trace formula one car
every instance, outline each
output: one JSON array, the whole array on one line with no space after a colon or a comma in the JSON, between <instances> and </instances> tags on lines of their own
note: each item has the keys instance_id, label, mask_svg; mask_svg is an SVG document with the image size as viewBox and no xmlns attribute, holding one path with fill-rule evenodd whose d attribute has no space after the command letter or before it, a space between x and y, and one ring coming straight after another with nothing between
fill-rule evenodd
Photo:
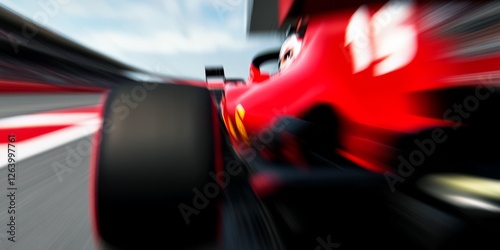
<instances>
[{"instance_id":1,"label":"formula one car","mask_svg":"<svg viewBox=\"0 0 500 250\"><path fill-rule=\"evenodd\" d=\"M497 44L499 4L486 2L351 1L345 2L320 0L302 1L272 1L253 1L253 13L250 30L268 30L259 14L276 11L279 15L270 17L270 25L278 23L280 31L288 27L285 41L280 49L259 55L251 62L249 80L227 79L222 68L206 68L207 81L177 80L169 84L147 82L123 85L112 90L104 101L102 128L95 138L91 189L94 231L104 246L119 248L203 249L208 246L229 249L365 249L373 246L388 249L449 249L469 247L499 249L495 237L500 231L500 173L499 92L500 52ZM280 69L276 72L263 72L262 65L273 60Z\"/></svg>"}]
</instances>

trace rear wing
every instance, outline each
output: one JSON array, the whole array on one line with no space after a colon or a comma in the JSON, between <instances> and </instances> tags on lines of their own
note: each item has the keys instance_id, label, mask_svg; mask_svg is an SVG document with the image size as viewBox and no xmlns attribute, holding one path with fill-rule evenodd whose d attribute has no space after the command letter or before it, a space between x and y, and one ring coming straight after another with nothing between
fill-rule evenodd
<instances>
[{"instance_id":1,"label":"rear wing","mask_svg":"<svg viewBox=\"0 0 500 250\"><path fill-rule=\"evenodd\" d=\"M224 95L224 88L226 84L245 84L245 80L241 79L226 78L223 66L205 66L205 72L207 88L212 92L214 98L213 99L214 103L218 109L220 109L219 105L221 100Z\"/></svg>"}]
</instances>

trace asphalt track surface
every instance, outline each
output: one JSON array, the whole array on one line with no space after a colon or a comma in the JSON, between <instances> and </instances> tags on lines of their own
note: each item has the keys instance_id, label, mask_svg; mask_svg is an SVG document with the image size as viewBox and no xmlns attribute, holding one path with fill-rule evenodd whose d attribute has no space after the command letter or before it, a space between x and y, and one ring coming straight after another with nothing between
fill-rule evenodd
<instances>
[{"instance_id":1,"label":"asphalt track surface","mask_svg":"<svg viewBox=\"0 0 500 250\"><path fill-rule=\"evenodd\" d=\"M76 94L78 93L70 94L0 94L0 118L17 115L28 114L41 111L47 111L65 108L79 107L84 106L97 104L101 95L99 94Z\"/></svg>"},{"instance_id":2,"label":"asphalt track surface","mask_svg":"<svg viewBox=\"0 0 500 250\"><path fill-rule=\"evenodd\" d=\"M26 250L63 249L98 249L91 234L91 225L89 209L89 154L80 154L81 159L73 160L69 170L58 174L54 166L68 165L68 155L71 150L88 141L91 135L86 135L17 162L16 175L16 185L18 189L16 193L16 242L8 241L7 226L11 217L8 213L9 201L7 189L8 185L7 175L8 171L6 167L0 167L0 249ZM46 111L94 105L99 103L100 94L39 94L35 95L17 94L10 95L0 95L0 120L7 118ZM5 165L7 152L0 152L1 165ZM0 136L6 137L5 130L0 130ZM47 141L47 146L52 142ZM19 151L23 150L19 145Z\"/></svg>"}]
</instances>

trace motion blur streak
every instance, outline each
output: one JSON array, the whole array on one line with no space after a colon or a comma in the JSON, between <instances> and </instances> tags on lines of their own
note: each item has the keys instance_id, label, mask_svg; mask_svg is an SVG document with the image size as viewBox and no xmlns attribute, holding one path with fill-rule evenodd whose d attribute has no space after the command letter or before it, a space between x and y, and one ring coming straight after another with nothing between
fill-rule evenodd
<instances>
[{"instance_id":1,"label":"motion blur streak","mask_svg":"<svg viewBox=\"0 0 500 250\"><path fill-rule=\"evenodd\" d=\"M88 208L88 155L79 154L79 163L74 158L68 165L68 159L71 150L78 151L79 145L86 145L90 140L89 135L94 132L99 121L96 111L101 94L71 92L67 93L62 92L54 93L42 91L41 93L25 91L0 95L0 152L6 152L7 134L15 134L18 140L15 144L18 153L16 157L17 169L16 177L19 190L16 214L18 229L18 237L15 243L8 241L3 225L0 234L0 249L10 250L35 249L80 249L91 250L96 249L91 235L90 218ZM7 179L8 169L4 166L7 162L2 154L0 165L0 183L4 188L8 183ZM0 208L7 208L9 200L3 198L7 194L1 189ZM0 221L5 222L10 216L5 209L0 209ZM65 166L59 174L53 166Z\"/></svg>"},{"instance_id":2,"label":"motion blur streak","mask_svg":"<svg viewBox=\"0 0 500 250\"><path fill-rule=\"evenodd\" d=\"M492 3L480 5L476 5L472 2L467 5L454 3L450 5L461 6L461 9L452 8L453 11L448 14L454 16L454 20L450 20L447 22L441 24L444 32L458 35L456 42L456 51L449 56L462 56L466 58L477 59L498 53L500 44L499 39L500 35L499 30L500 24L498 14L500 11L500 5L497 1Z\"/></svg>"},{"instance_id":3,"label":"motion blur streak","mask_svg":"<svg viewBox=\"0 0 500 250\"><path fill-rule=\"evenodd\" d=\"M487 211L500 212L500 180L456 174L435 174L429 176L423 177L418 184L421 189L434 196L450 203L461 207L470 208L483 209Z\"/></svg>"},{"instance_id":4,"label":"motion blur streak","mask_svg":"<svg viewBox=\"0 0 500 250\"><path fill-rule=\"evenodd\" d=\"M88 190L89 158L90 152L85 152L90 141L90 137L97 129L100 119L96 111L104 90L113 86L133 82L136 75L141 75L141 71L101 55L11 12L0 5L0 152L7 152L7 134L16 135L16 179L19 190L17 198L16 211L17 239L15 243L7 240L6 223L11 215L7 213L9 202L5 193L8 181L5 153L0 154L0 223L0 249L96 249L91 233ZM41 1L40 4L45 4L52 1Z\"/></svg>"},{"instance_id":5,"label":"motion blur streak","mask_svg":"<svg viewBox=\"0 0 500 250\"><path fill-rule=\"evenodd\" d=\"M55 125L62 125L73 124L80 121L96 117L96 114L92 113L70 114L49 114L40 114L26 115L14 117L5 118L0 120L0 129L12 129L18 127L33 127Z\"/></svg>"},{"instance_id":6,"label":"motion blur streak","mask_svg":"<svg viewBox=\"0 0 500 250\"><path fill-rule=\"evenodd\" d=\"M254 116L266 121L256 110L274 115L272 105L286 107L292 114L303 100L322 94L329 97L317 101L334 103L342 116L341 155L353 166L384 173L393 170L397 186L390 194L382 176L371 188L356 187L368 184L345 173L344 169L329 173L330 164L316 170L316 179L296 171L292 167L277 165L284 177L296 177L281 189L275 188L277 178L253 179L266 195L256 196L247 183L234 177L231 191L224 194L221 204L223 240L227 249L239 249L242 244L251 249L284 249L288 246L304 249L297 242L309 246L317 239L338 241L342 250L368 234L366 246L378 240L395 249L452 249L457 246L479 249L497 240L500 229L500 178L498 154L500 137L498 115L500 88L500 0L487 3L467 2L443 2L406 7L402 17L388 16L389 20L378 20L372 16L383 8L386 1L365 7L358 6L331 14L311 17L300 54L283 74L272 77L283 79L273 96L263 80L253 91L263 94L243 105L237 102L223 115L232 137L257 135L263 123L244 124ZM137 78L170 81L168 77L152 75L97 53L14 14L0 6L0 224L0 249L95 249L91 235L88 201L89 154L81 154L67 166L73 150L88 143L102 121L97 112L103 103L99 101L105 90L131 83L137 84ZM4 193L7 181L6 154L8 133L17 135L18 196L18 242L13 244L5 240L3 227L9 216L5 210L9 205ZM325 74L296 71L301 65L311 65ZM138 223L150 218L145 205L145 213L129 216ZM308 54L330 59L330 63L320 64L308 59ZM347 42L339 34L348 29L350 17L354 21ZM149 235L136 235L139 230L157 230L137 227L129 230L138 240ZM26 24L37 29L36 35L26 39ZM331 95L325 95L320 82L333 86ZM298 79L303 88L292 89L290 84ZM407 240L400 246L393 246L393 239ZM142 124L159 117L150 116L137 122ZM147 142L135 145L146 153ZM278 97L296 95L292 102ZM316 92L307 96L304 91L316 88ZM366 41L356 40L356 35L366 36ZM54 166L65 166L60 174ZM321 48L308 46L317 41ZM369 235L385 234L383 239ZM229 119L238 113L239 120ZM323 20L331 25L322 27ZM230 90L224 97L231 99ZM257 160L248 161L257 166Z\"/></svg>"},{"instance_id":7,"label":"motion blur streak","mask_svg":"<svg viewBox=\"0 0 500 250\"><path fill-rule=\"evenodd\" d=\"M444 197L443 198L453 204L464 207L469 208L483 209L489 211L496 212L500 212L500 207L482 200L474 198L454 195L448 195Z\"/></svg>"},{"instance_id":8,"label":"motion blur streak","mask_svg":"<svg viewBox=\"0 0 500 250\"><path fill-rule=\"evenodd\" d=\"M352 93L340 88L338 103L343 112L350 116L352 121L342 139L350 159L370 169L387 169L386 161L398 156L400 149L391 146L402 133L414 134L433 126L447 127L453 125L442 107L454 108L454 102L461 103L470 99L451 99L454 94L449 94L461 87L466 88L478 86L493 87L500 87L500 25L499 20L500 4L497 0L489 3L463 2L436 3L421 5L410 12L406 12L406 4L401 4L396 0L380 8L372 18L359 16L369 15L365 5L351 16L351 21L347 27L346 42L350 42L354 71L358 76L352 79ZM409 75L414 75L401 83L383 75L377 77L377 68L380 64L397 55L410 56L405 54L413 54L406 67L390 73L404 79ZM414 23L417 45L397 38L402 34L402 29L409 23ZM374 67L374 75L369 84L365 84L366 74L370 72L370 67ZM377 51L383 49L376 46L377 41L384 45L384 56L377 57ZM374 54L377 61L371 61L370 54ZM406 45L403 50L398 49L404 41ZM376 30L371 32L368 23ZM418 45L416 53L411 51ZM405 14L405 19L401 19L401 14ZM399 67L396 63L390 67ZM370 38L375 46L369 43ZM483 106L490 104L479 104Z\"/></svg>"},{"instance_id":9,"label":"motion blur streak","mask_svg":"<svg viewBox=\"0 0 500 250\"><path fill-rule=\"evenodd\" d=\"M56 113L49 113L17 116L0 119L0 132L7 134L14 134L20 137L17 142L17 147L22 149L17 157L17 160L24 160L39 154L58 147L83 137L93 134L97 129L101 121L97 113L82 112L70 113L76 111L71 110L57 110ZM50 126L61 126L61 128L49 133L45 133L44 127ZM0 140L0 150L7 151L7 142L5 137ZM34 134L34 138L28 138L22 141L24 134ZM18 129L29 128L33 131L25 131L21 136ZM6 167L8 162L0 163L0 168ZM92 111L92 107L85 111Z\"/></svg>"}]
</instances>

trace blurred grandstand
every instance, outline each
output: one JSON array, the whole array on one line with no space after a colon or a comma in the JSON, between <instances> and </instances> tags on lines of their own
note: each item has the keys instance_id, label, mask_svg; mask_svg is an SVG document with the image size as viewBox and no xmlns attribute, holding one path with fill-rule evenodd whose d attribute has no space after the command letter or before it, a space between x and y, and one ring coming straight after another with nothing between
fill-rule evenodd
<instances>
[{"instance_id":1,"label":"blurred grandstand","mask_svg":"<svg viewBox=\"0 0 500 250\"><path fill-rule=\"evenodd\" d=\"M10 85L21 82L50 84L60 87L110 87L118 83L124 83L138 80L138 76L142 75L151 76L150 74L117 61L84 47L29 20L14 13L0 5L0 81L9 81ZM160 76L155 76L159 79L165 79Z\"/></svg>"}]
</instances>

